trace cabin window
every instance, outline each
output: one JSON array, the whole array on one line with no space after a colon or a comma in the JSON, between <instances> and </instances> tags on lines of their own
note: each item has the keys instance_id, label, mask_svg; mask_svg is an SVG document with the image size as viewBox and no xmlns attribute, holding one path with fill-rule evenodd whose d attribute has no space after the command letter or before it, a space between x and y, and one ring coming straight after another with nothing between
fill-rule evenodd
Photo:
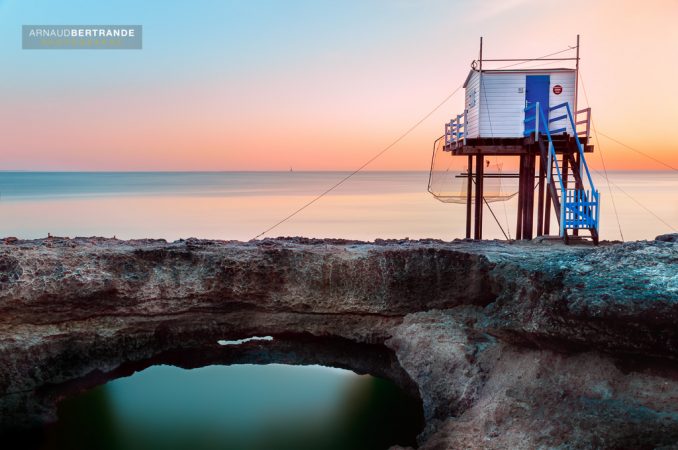
<instances>
[{"instance_id":1,"label":"cabin window","mask_svg":"<svg viewBox=\"0 0 678 450\"><path fill-rule=\"evenodd\" d=\"M466 94L467 100L466 98L467 108L471 108L476 106L476 89L471 89L473 90L468 90Z\"/></svg>"}]
</instances>

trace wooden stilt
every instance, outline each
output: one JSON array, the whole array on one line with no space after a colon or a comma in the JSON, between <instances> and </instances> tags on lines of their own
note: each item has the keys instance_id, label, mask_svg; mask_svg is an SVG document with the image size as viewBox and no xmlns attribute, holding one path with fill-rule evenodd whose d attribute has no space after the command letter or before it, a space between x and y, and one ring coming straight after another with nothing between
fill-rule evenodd
<instances>
[{"instance_id":1,"label":"wooden stilt","mask_svg":"<svg viewBox=\"0 0 678 450\"><path fill-rule=\"evenodd\" d=\"M538 196L537 229L537 236L542 236L544 228L543 229L544 221L544 197L545 169L546 163L540 155L539 160L539 176L538 180L539 186Z\"/></svg>"},{"instance_id":2,"label":"wooden stilt","mask_svg":"<svg viewBox=\"0 0 678 450\"><path fill-rule=\"evenodd\" d=\"M476 175L475 198L475 224L474 239L482 240L482 221L483 205L482 201L483 197L483 182L484 162L484 158L482 154L478 154L476 157Z\"/></svg>"},{"instance_id":3,"label":"wooden stilt","mask_svg":"<svg viewBox=\"0 0 678 450\"><path fill-rule=\"evenodd\" d=\"M550 229L551 207L552 202L550 189L546 188L546 195L544 213L544 235L550 235Z\"/></svg>"},{"instance_id":4,"label":"wooden stilt","mask_svg":"<svg viewBox=\"0 0 678 450\"><path fill-rule=\"evenodd\" d=\"M532 239L533 235L533 221L534 199L534 187L535 155L532 153L528 153L525 158L526 167L525 180L525 197L523 227L523 233L524 239Z\"/></svg>"},{"instance_id":5,"label":"wooden stilt","mask_svg":"<svg viewBox=\"0 0 678 450\"><path fill-rule=\"evenodd\" d=\"M567 195L568 183L569 159L565 151L562 155L563 159L562 160L562 178L563 184L565 188L565 192L561 196ZM566 244L568 241L567 229L565 229L565 236L563 236ZM561 198L561 206L565 202L565 198Z\"/></svg>"},{"instance_id":6,"label":"wooden stilt","mask_svg":"<svg viewBox=\"0 0 678 450\"><path fill-rule=\"evenodd\" d=\"M546 192L545 198L544 213L544 229L543 231L544 235L550 235L551 203L552 205L551 189L550 184L554 183L553 182L553 178L550 182L548 180L549 176L553 171L553 160L549 165L548 154L545 153L544 163L546 168L545 190Z\"/></svg>"},{"instance_id":7,"label":"wooden stilt","mask_svg":"<svg viewBox=\"0 0 678 450\"><path fill-rule=\"evenodd\" d=\"M524 155L520 155L519 172L518 195L517 215L516 236L518 240L522 239L523 208L524 184Z\"/></svg>"},{"instance_id":8,"label":"wooden stilt","mask_svg":"<svg viewBox=\"0 0 678 450\"><path fill-rule=\"evenodd\" d=\"M521 238L524 239L526 238L527 226L527 219L528 197L529 195L527 179L529 167L529 156L525 155L523 159L523 168L522 183L523 187L522 206L522 234Z\"/></svg>"},{"instance_id":9,"label":"wooden stilt","mask_svg":"<svg viewBox=\"0 0 678 450\"><path fill-rule=\"evenodd\" d=\"M472 176L473 168L473 156L469 154L468 159L468 163L467 172L468 176L467 181L467 194L466 217L466 237L467 239L471 238L472 207L472 198L473 180Z\"/></svg>"}]
</instances>

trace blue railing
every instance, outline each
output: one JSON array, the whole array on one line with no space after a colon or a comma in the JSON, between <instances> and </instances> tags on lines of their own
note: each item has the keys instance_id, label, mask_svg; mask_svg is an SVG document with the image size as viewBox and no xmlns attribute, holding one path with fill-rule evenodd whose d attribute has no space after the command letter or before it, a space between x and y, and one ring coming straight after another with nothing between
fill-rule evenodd
<instances>
[{"instance_id":1,"label":"blue railing","mask_svg":"<svg viewBox=\"0 0 678 450\"><path fill-rule=\"evenodd\" d=\"M453 119L449 123L445 124L445 144L455 148L461 143L466 144L466 129L467 119L466 121L467 111L465 110L463 114L458 115Z\"/></svg>"},{"instance_id":2,"label":"blue railing","mask_svg":"<svg viewBox=\"0 0 678 450\"><path fill-rule=\"evenodd\" d=\"M560 210L560 235L564 238L567 229L595 229L597 234L599 230L599 205L600 193L595 189L585 157L583 148L576 130L576 124L568 103L564 103L548 108L549 113L565 108L565 113L547 120L538 102L528 106L524 110L526 116L524 120L525 126L524 135L528 136L534 133L535 138L538 142L542 131L539 124L547 124L543 128L543 134L548 138L547 182L550 186L553 163L555 164L556 172L561 193ZM553 123L568 119L580 155L579 162L580 177L584 183L584 171L590 189L570 189L565 186L552 139L552 134L567 133L567 126L551 130L549 126ZM528 114L534 110L534 115Z\"/></svg>"},{"instance_id":3,"label":"blue railing","mask_svg":"<svg viewBox=\"0 0 678 450\"><path fill-rule=\"evenodd\" d=\"M582 189L567 189L564 203L565 207L565 221L564 228L569 229L588 229L593 228L598 229L597 223L597 209L598 204L596 195L592 195L591 191ZM595 209L596 215L591 214Z\"/></svg>"}]
</instances>

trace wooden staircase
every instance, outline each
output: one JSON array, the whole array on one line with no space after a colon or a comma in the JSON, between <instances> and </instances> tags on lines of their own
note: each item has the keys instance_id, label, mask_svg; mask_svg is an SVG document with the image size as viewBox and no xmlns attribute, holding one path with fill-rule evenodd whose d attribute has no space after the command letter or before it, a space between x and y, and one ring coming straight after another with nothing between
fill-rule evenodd
<instances>
[{"instance_id":1,"label":"wooden staircase","mask_svg":"<svg viewBox=\"0 0 678 450\"><path fill-rule=\"evenodd\" d=\"M537 103L526 109L526 112L535 107L536 125L535 135L540 149L540 155L547 164L542 164L542 173L545 177L547 189L554 206L560 227L560 236L567 242L573 236L578 236L579 230L588 230L593 243L597 244L599 239L599 194L593 184L585 158L584 147L576 133L568 136L566 127L550 131L548 127L544 127L542 132L539 127L539 122L546 124L565 118L570 120L572 130L576 130L576 125L568 104L566 103L550 108L549 112L565 109L564 114L548 121L544 112ZM573 231L568 235L568 229Z\"/></svg>"}]
</instances>

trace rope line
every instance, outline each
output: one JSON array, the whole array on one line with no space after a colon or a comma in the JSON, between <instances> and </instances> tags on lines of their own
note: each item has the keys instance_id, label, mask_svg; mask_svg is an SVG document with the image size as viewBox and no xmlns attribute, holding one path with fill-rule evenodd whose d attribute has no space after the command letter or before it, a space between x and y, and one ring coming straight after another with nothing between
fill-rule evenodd
<instances>
[{"instance_id":1,"label":"rope line","mask_svg":"<svg viewBox=\"0 0 678 450\"><path fill-rule=\"evenodd\" d=\"M503 202L502 202L505 220L506 222L508 237L509 242L511 240L510 223L508 219L507 207L506 206L506 201L505 201ZM503 189L503 188L501 180L501 176L503 175L503 171L502 166L500 166L498 162L498 159L495 155L495 163L497 164L499 173L500 173L499 183L499 187L500 193L500 195Z\"/></svg>"},{"instance_id":2,"label":"rope line","mask_svg":"<svg viewBox=\"0 0 678 450\"><path fill-rule=\"evenodd\" d=\"M508 236L504 231L496 216L483 196L483 199L487 205L491 213L495 219L506 239L510 241L510 225L508 220L508 216L506 208L506 203L504 200L502 203L508 232ZM485 106L488 112L487 116L491 134L493 138L494 135L491 117L491 113L489 109L489 103L487 97L486 89L483 89L483 80L482 73L481 71L479 85L480 91L484 94L485 102ZM494 160L500 174L500 176L502 172L499 165L497 156L495 154ZM498 178L499 184L499 192L501 196L502 190L502 181L501 176Z\"/></svg>"},{"instance_id":3,"label":"rope line","mask_svg":"<svg viewBox=\"0 0 678 450\"><path fill-rule=\"evenodd\" d=\"M431 167L429 173L428 189L427 189L429 193L434 194L431 190L432 175L433 171L435 158L436 154L437 146L438 141L445 138L445 134L436 139L433 144L433 149L431 159Z\"/></svg>"},{"instance_id":4,"label":"rope line","mask_svg":"<svg viewBox=\"0 0 678 450\"><path fill-rule=\"evenodd\" d=\"M671 230L678 233L678 230L664 220L658 215L628 193L624 190L618 185L612 182L610 182L613 186L624 194L640 206L665 225ZM593 170L600 175L602 175L599 171Z\"/></svg>"},{"instance_id":5,"label":"rope line","mask_svg":"<svg viewBox=\"0 0 678 450\"><path fill-rule=\"evenodd\" d=\"M678 171L678 168L672 166L646 153L621 142L599 131L598 134L624 147L644 156L666 167L675 171Z\"/></svg>"},{"instance_id":6,"label":"rope line","mask_svg":"<svg viewBox=\"0 0 678 450\"><path fill-rule=\"evenodd\" d=\"M524 64L531 63L535 61L552 56L576 49L576 47L568 46L568 48L545 55L539 57L531 60L522 61L514 63L500 67L495 70L507 69L505 68L513 67ZM507 211L505 202L503 202L504 212L507 228L509 235L508 240L510 240L510 225L508 219ZM539 64L528 67L529 68L534 68L548 65L556 63L558 61L551 61ZM494 135L492 128L491 120L490 123L490 130L492 135ZM485 92L486 105L487 107L487 98ZM490 116L488 107L488 120ZM500 192L501 190L501 178L500 180ZM495 162L497 162L497 158L495 155ZM494 214L490 208L490 210L494 217ZM504 232L503 228L501 232ZM505 237L507 235L504 233ZM482 91L482 85L481 88ZM489 203L488 206L489 209Z\"/></svg>"},{"instance_id":7,"label":"rope line","mask_svg":"<svg viewBox=\"0 0 678 450\"><path fill-rule=\"evenodd\" d=\"M455 89L443 100L428 113L424 116L411 127L391 143L371 158L357 169L321 193L281 220L257 235L251 240L255 240L273 230L305 209L341 185L389 150L407 136L454 96L463 86L463 84ZM559 54L573 49L575 47L567 47L569 48L535 58L536 60ZM516 63L507 65L501 67L497 70L524 64L531 61L523 61Z\"/></svg>"},{"instance_id":8,"label":"rope line","mask_svg":"<svg viewBox=\"0 0 678 450\"><path fill-rule=\"evenodd\" d=\"M568 46L568 48L536 58L515 63L503 66L494 70L499 70L531 62L552 56L576 49L576 47L574 47Z\"/></svg>"},{"instance_id":9,"label":"rope line","mask_svg":"<svg viewBox=\"0 0 678 450\"><path fill-rule=\"evenodd\" d=\"M457 93L463 87L462 83L448 95L435 107L396 139L358 168L342 179L321 193L281 220L257 235L251 240L255 240L269 232L293 217L341 185L378 158L392 148L407 136L439 109Z\"/></svg>"},{"instance_id":10,"label":"rope line","mask_svg":"<svg viewBox=\"0 0 678 450\"><path fill-rule=\"evenodd\" d=\"M598 153L600 156L604 172L604 176L609 190L618 227L622 242L625 242L619 217L617 209L616 204L610 183L608 173L606 169L606 165L604 159L602 149L599 142L598 135L595 124L595 121L591 117L591 123L595 137L598 148ZM590 104L583 78L581 74L581 70L579 70L579 78L581 82L585 97L588 108Z\"/></svg>"},{"instance_id":11,"label":"rope line","mask_svg":"<svg viewBox=\"0 0 678 450\"><path fill-rule=\"evenodd\" d=\"M674 232L678 231L671 225L641 202L639 201L614 182L610 181L606 170L604 175L599 172L600 171L594 170L598 175L604 176L608 184L608 188L612 185L635 203L645 210L667 227ZM601 161L602 159L602 154L601 147L599 142L598 135L601 135L614 142L620 145L638 153L648 158L673 170L678 171L678 169L648 154L621 142L603 133L596 130L595 123L592 118L591 122L597 144L601 153ZM590 106L583 79L580 72L580 78L582 81L582 85L587 104L587 106ZM620 228L620 233L622 236L622 241L624 240L621 231L621 225ZM615 214L617 214L616 206L615 208ZM614 197L612 197L613 201L614 206ZM619 224L618 215L617 220Z\"/></svg>"},{"instance_id":12,"label":"rope line","mask_svg":"<svg viewBox=\"0 0 678 450\"><path fill-rule=\"evenodd\" d=\"M499 227L506 239L509 241L511 240L509 236L507 236L507 235L498 219L487 201L483 195L483 199L488 208Z\"/></svg>"},{"instance_id":13,"label":"rope line","mask_svg":"<svg viewBox=\"0 0 678 450\"><path fill-rule=\"evenodd\" d=\"M549 61L545 63L536 64L528 66L522 69L531 69L549 66L550 65L558 64L560 62L558 61Z\"/></svg>"},{"instance_id":14,"label":"rope line","mask_svg":"<svg viewBox=\"0 0 678 450\"><path fill-rule=\"evenodd\" d=\"M488 208L501 231L505 238L510 241L511 240L504 230L500 222L495 214L492 209L489 203L483 195L482 199ZM472 179L474 186L477 182L473 179ZM470 177L471 175L472 174L467 175Z\"/></svg>"}]
</instances>

